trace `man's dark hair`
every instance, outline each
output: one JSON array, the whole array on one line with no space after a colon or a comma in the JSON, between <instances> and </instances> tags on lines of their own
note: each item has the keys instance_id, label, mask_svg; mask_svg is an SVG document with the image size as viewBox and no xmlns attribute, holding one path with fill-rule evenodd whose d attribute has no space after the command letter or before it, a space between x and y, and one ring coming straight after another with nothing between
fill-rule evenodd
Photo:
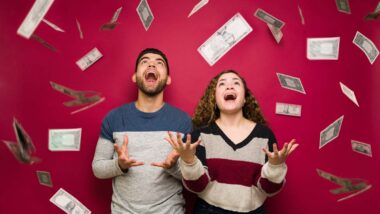
<instances>
[{"instance_id":1,"label":"man's dark hair","mask_svg":"<svg viewBox=\"0 0 380 214\"><path fill-rule=\"evenodd\" d=\"M169 76L169 70L170 72L169 65L166 55L161 51L157 49L153 48L147 48L140 52L137 58L135 66L135 72L137 71L137 67L140 61L143 56L144 55L148 53L156 54L161 56L165 62L167 69L167 73Z\"/></svg>"}]
</instances>

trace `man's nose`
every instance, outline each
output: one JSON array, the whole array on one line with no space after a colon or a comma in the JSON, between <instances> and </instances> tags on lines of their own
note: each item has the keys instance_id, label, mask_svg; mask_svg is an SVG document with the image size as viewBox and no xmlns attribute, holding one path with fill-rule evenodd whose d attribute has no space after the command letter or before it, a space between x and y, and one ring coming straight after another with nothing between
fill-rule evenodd
<instances>
[{"instance_id":1,"label":"man's nose","mask_svg":"<svg viewBox=\"0 0 380 214\"><path fill-rule=\"evenodd\" d=\"M156 63L154 61L150 61L149 63L149 67L155 67L156 65Z\"/></svg>"}]
</instances>

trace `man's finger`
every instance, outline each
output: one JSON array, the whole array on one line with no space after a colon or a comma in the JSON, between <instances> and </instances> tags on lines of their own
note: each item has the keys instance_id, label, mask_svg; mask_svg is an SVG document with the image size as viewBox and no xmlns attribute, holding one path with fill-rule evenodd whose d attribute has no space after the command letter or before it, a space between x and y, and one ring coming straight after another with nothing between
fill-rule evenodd
<instances>
[{"instance_id":1,"label":"man's finger","mask_svg":"<svg viewBox=\"0 0 380 214\"><path fill-rule=\"evenodd\" d=\"M133 166L137 166L144 165L144 162L138 161L133 159L131 160L126 161L128 162L128 165Z\"/></svg>"},{"instance_id":2,"label":"man's finger","mask_svg":"<svg viewBox=\"0 0 380 214\"><path fill-rule=\"evenodd\" d=\"M124 138L123 146L126 147L128 144L128 137L125 133Z\"/></svg>"},{"instance_id":3,"label":"man's finger","mask_svg":"<svg viewBox=\"0 0 380 214\"><path fill-rule=\"evenodd\" d=\"M129 158L128 148L127 144L128 146L128 137L125 133L124 137L124 141L121 148L121 153L124 152L124 154L127 159Z\"/></svg>"},{"instance_id":4,"label":"man's finger","mask_svg":"<svg viewBox=\"0 0 380 214\"><path fill-rule=\"evenodd\" d=\"M165 163L163 162L154 162L150 164L153 166L160 167L162 168L165 168Z\"/></svg>"},{"instance_id":5,"label":"man's finger","mask_svg":"<svg viewBox=\"0 0 380 214\"><path fill-rule=\"evenodd\" d=\"M118 157L122 156L122 153L118 145L115 143L114 146L114 148L118 155Z\"/></svg>"}]
</instances>

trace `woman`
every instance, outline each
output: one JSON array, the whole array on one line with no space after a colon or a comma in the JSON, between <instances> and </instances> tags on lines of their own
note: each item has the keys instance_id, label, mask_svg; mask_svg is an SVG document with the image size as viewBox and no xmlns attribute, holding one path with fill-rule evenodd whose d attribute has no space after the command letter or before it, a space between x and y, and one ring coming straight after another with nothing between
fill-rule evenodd
<instances>
[{"instance_id":1,"label":"woman","mask_svg":"<svg viewBox=\"0 0 380 214\"><path fill-rule=\"evenodd\" d=\"M266 198L279 192L284 185L287 168L285 161L288 155L294 151L298 145L294 139L289 143L285 143L280 152L277 148L275 136L267 126L258 104L247 87L245 80L232 70L226 70L212 79L198 105L193 118L193 123L198 129L186 137L186 143L183 143L179 134L175 136L169 132L169 137L166 139L180 155L179 162L183 177L183 183L187 189L197 194L199 198L193 213L213 213L264 213L263 205ZM199 140L191 144L191 139Z\"/></svg>"}]
</instances>

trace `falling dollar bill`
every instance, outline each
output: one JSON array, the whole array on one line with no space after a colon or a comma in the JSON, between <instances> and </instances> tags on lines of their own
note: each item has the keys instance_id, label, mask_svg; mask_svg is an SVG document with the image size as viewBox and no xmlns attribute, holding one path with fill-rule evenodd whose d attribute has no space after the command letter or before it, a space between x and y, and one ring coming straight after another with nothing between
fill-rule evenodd
<instances>
[{"instance_id":1,"label":"falling dollar bill","mask_svg":"<svg viewBox=\"0 0 380 214\"><path fill-rule=\"evenodd\" d=\"M307 41L307 58L310 60L338 60L339 52L340 37L331 37L327 38L308 38Z\"/></svg>"},{"instance_id":2,"label":"falling dollar bill","mask_svg":"<svg viewBox=\"0 0 380 214\"><path fill-rule=\"evenodd\" d=\"M240 13L237 13L220 28L208 39L198 48L198 51L208 63L211 67L213 65L233 47L249 34L252 30L251 26L249 25Z\"/></svg>"},{"instance_id":3,"label":"falling dollar bill","mask_svg":"<svg viewBox=\"0 0 380 214\"><path fill-rule=\"evenodd\" d=\"M378 2L376 9L375 8L374 12L371 12L367 14L364 18L366 20L375 20L379 17L380 13L380 2Z\"/></svg>"},{"instance_id":4,"label":"falling dollar bill","mask_svg":"<svg viewBox=\"0 0 380 214\"><path fill-rule=\"evenodd\" d=\"M321 131L320 136L320 140L319 149L326 145L333 140L338 137L340 132L342 123L343 121L344 115L343 115L335 121L323 130Z\"/></svg>"},{"instance_id":5,"label":"falling dollar bill","mask_svg":"<svg viewBox=\"0 0 380 214\"><path fill-rule=\"evenodd\" d=\"M25 18L20 26L17 31L17 34L27 39L29 39L36 29L51 6L53 4L54 0L36 0L33 5L31 9Z\"/></svg>"},{"instance_id":6,"label":"falling dollar bill","mask_svg":"<svg viewBox=\"0 0 380 214\"><path fill-rule=\"evenodd\" d=\"M263 10L259 8L258 8L255 13L254 16L267 23L274 26L275 27L279 29L281 29L285 24L284 22L280 20Z\"/></svg>"},{"instance_id":7,"label":"falling dollar bill","mask_svg":"<svg viewBox=\"0 0 380 214\"><path fill-rule=\"evenodd\" d=\"M351 198L364 192L372 187L366 180L354 178L342 178L332 174L319 169L316 169L319 176L327 180L340 186L339 188L330 190L331 194L338 194L351 193L351 194L345 197L341 198L337 200L338 202Z\"/></svg>"},{"instance_id":8,"label":"falling dollar bill","mask_svg":"<svg viewBox=\"0 0 380 214\"><path fill-rule=\"evenodd\" d=\"M71 214L89 214L92 212L73 196L67 192L62 188L61 188L50 198L50 202L51 202L61 209L66 213Z\"/></svg>"},{"instance_id":9,"label":"falling dollar bill","mask_svg":"<svg viewBox=\"0 0 380 214\"><path fill-rule=\"evenodd\" d=\"M50 173L46 171L36 171L39 183L42 185L46 186L51 187L53 186L51 178Z\"/></svg>"},{"instance_id":10,"label":"falling dollar bill","mask_svg":"<svg viewBox=\"0 0 380 214\"><path fill-rule=\"evenodd\" d=\"M281 73L277 73L278 78L280 82L280 85L284 88L296 91L301 93L306 94L306 93L303 86L301 81L299 78L287 75Z\"/></svg>"},{"instance_id":11,"label":"falling dollar bill","mask_svg":"<svg viewBox=\"0 0 380 214\"><path fill-rule=\"evenodd\" d=\"M81 28L80 21L79 23L78 19L76 19L77 28L80 36L80 39L83 39L84 37L83 32Z\"/></svg>"},{"instance_id":12,"label":"falling dollar bill","mask_svg":"<svg viewBox=\"0 0 380 214\"><path fill-rule=\"evenodd\" d=\"M271 32L277 43L279 44L283 36L283 34L281 30L277 28L270 24L267 24L269 29L270 29Z\"/></svg>"},{"instance_id":13,"label":"falling dollar bill","mask_svg":"<svg viewBox=\"0 0 380 214\"><path fill-rule=\"evenodd\" d=\"M113 30L116 26L118 24L117 21L122 9L122 7L119 8L115 11L113 16L110 22L106 23L101 26L101 30Z\"/></svg>"},{"instance_id":14,"label":"falling dollar bill","mask_svg":"<svg viewBox=\"0 0 380 214\"><path fill-rule=\"evenodd\" d=\"M65 32L65 31L56 25L45 19L42 20L42 21L55 30L59 32Z\"/></svg>"},{"instance_id":15,"label":"falling dollar bill","mask_svg":"<svg viewBox=\"0 0 380 214\"><path fill-rule=\"evenodd\" d=\"M376 8L375 8L374 12L380 12L380 1L379 1Z\"/></svg>"},{"instance_id":16,"label":"falling dollar bill","mask_svg":"<svg viewBox=\"0 0 380 214\"><path fill-rule=\"evenodd\" d=\"M300 117L301 115L301 110L302 106L300 105L293 104L283 103L276 102L276 104L275 113L278 114L290 116Z\"/></svg>"},{"instance_id":17,"label":"falling dollar bill","mask_svg":"<svg viewBox=\"0 0 380 214\"><path fill-rule=\"evenodd\" d=\"M54 52L58 51L57 50L55 47L50 44L40 37L34 34L30 37L35 40L47 48Z\"/></svg>"},{"instance_id":18,"label":"falling dollar bill","mask_svg":"<svg viewBox=\"0 0 380 214\"><path fill-rule=\"evenodd\" d=\"M302 10L300 6L298 4L298 9L301 20L301 24L304 25L305 25L305 22Z\"/></svg>"},{"instance_id":19,"label":"falling dollar bill","mask_svg":"<svg viewBox=\"0 0 380 214\"><path fill-rule=\"evenodd\" d=\"M154 17L152 12L147 1L148 0L141 0L137 8L137 12L140 18L146 31L148 30L150 26L153 21Z\"/></svg>"},{"instance_id":20,"label":"falling dollar bill","mask_svg":"<svg viewBox=\"0 0 380 214\"><path fill-rule=\"evenodd\" d=\"M349 1L347 0L335 0L336 2L337 7L338 11L349 14L351 14L351 10L350 8Z\"/></svg>"},{"instance_id":21,"label":"falling dollar bill","mask_svg":"<svg viewBox=\"0 0 380 214\"><path fill-rule=\"evenodd\" d=\"M341 89L344 94L353 102L359 107L359 105L355 95L354 91L353 91L345 85L344 84L340 82Z\"/></svg>"},{"instance_id":22,"label":"falling dollar bill","mask_svg":"<svg viewBox=\"0 0 380 214\"><path fill-rule=\"evenodd\" d=\"M103 56L99 50L96 47L94 48L84 56L76 62L76 63L81 70L83 71L85 70L97 61Z\"/></svg>"},{"instance_id":23,"label":"falling dollar bill","mask_svg":"<svg viewBox=\"0 0 380 214\"><path fill-rule=\"evenodd\" d=\"M367 14L364 18L366 20L374 20L378 19L379 15L380 15L380 11L376 11L378 12L372 12Z\"/></svg>"},{"instance_id":24,"label":"falling dollar bill","mask_svg":"<svg viewBox=\"0 0 380 214\"><path fill-rule=\"evenodd\" d=\"M365 36L358 31L357 31L355 36L353 40L353 43L363 51L367 57L372 65L377 58L379 54L379 51L373 42Z\"/></svg>"},{"instance_id":25,"label":"falling dollar bill","mask_svg":"<svg viewBox=\"0 0 380 214\"><path fill-rule=\"evenodd\" d=\"M372 152L371 145L366 143L361 142L353 140L351 140L352 150L363 155L365 155L371 157L372 157Z\"/></svg>"},{"instance_id":26,"label":"falling dollar bill","mask_svg":"<svg viewBox=\"0 0 380 214\"><path fill-rule=\"evenodd\" d=\"M113 23L117 22L117 21L122 10L122 7L119 7L114 13L114 14L110 22Z\"/></svg>"},{"instance_id":27,"label":"falling dollar bill","mask_svg":"<svg viewBox=\"0 0 380 214\"><path fill-rule=\"evenodd\" d=\"M199 3L195 5L190 13L189 12L188 18L191 16L203 7L210 1L208 0L200 0L202 1L198 2Z\"/></svg>"},{"instance_id":28,"label":"falling dollar bill","mask_svg":"<svg viewBox=\"0 0 380 214\"><path fill-rule=\"evenodd\" d=\"M104 101L106 99L103 97L101 97L100 93L95 91L78 91L64 86L51 81L50 83L53 89L58 91L66 95L74 98L74 100L69 101L62 103L66 106L69 107L73 107L77 106L88 105L84 107L75 111L71 112L71 114L74 114L83 111L92 107Z\"/></svg>"},{"instance_id":29,"label":"falling dollar bill","mask_svg":"<svg viewBox=\"0 0 380 214\"><path fill-rule=\"evenodd\" d=\"M78 128L76 129L49 129L49 150L52 151L80 151L81 135L82 128Z\"/></svg>"},{"instance_id":30,"label":"falling dollar bill","mask_svg":"<svg viewBox=\"0 0 380 214\"><path fill-rule=\"evenodd\" d=\"M36 163L41 161L41 159L37 157L32 156L36 149L29 135L28 134L21 125L15 117L13 120L13 126L17 141L17 143L15 143L8 141L3 141L7 147L17 160L21 163L31 164Z\"/></svg>"}]
</instances>

